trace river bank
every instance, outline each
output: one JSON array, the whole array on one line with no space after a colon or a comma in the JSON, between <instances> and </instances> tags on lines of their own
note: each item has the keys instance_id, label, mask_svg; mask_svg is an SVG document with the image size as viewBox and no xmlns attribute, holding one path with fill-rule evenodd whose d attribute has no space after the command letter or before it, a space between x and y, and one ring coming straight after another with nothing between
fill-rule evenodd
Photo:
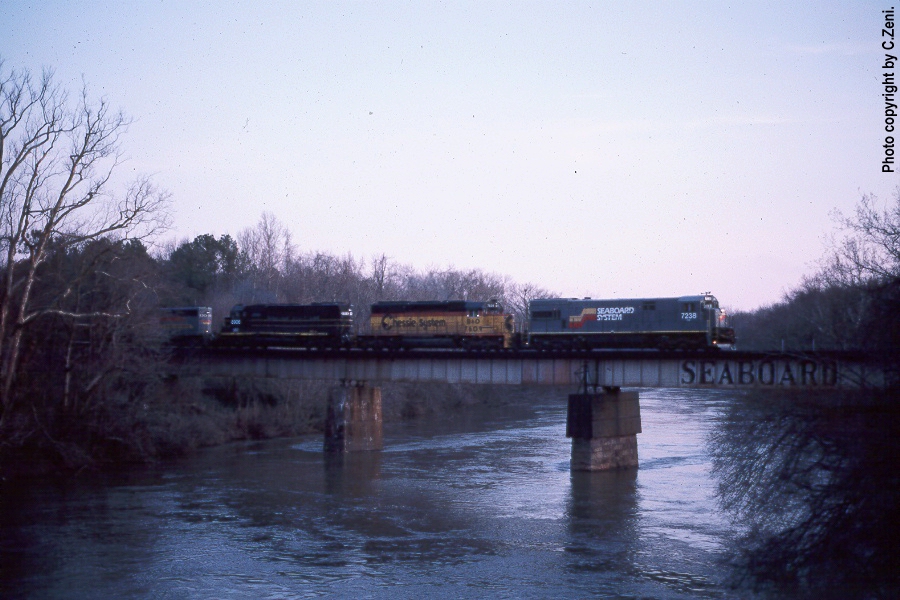
<instances>
[{"instance_id":1,"label":"river bank","mask_svg":"<svg viewBox=\"0 0 900 600\"><path fill-rule=\"evenodd\" d=\"M0 477L5 480L71 476L82 472L111 470L192 455L200 449L243 440L264 440L324 432L326 406L332 383L233 378L212 380L197 377L161 380L145 387L137 398L115 397L75 411L58 406L19 414L5 426L8 433L0 444ZM449 415L473 406L523 402L522 390L516 387L467 385L386 383L382 385L383 420L389 422L438 415Z\"/></svg>"}]
</instances>

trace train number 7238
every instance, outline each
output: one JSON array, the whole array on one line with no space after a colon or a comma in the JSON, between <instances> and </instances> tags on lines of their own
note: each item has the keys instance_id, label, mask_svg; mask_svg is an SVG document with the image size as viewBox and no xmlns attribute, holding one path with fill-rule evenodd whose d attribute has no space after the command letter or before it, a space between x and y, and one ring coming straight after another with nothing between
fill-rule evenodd
<instances>
[{"instance_id":1,"label":"train number 7238","mask_svg":"<svg viewBox=\"0 0 900 600\"><path fill-rule=\"evenodd\" d=\"M695 312L683 312L680 317L684 320L696 320L697 318L697 313Z\"/></svg>"}]
</instances>

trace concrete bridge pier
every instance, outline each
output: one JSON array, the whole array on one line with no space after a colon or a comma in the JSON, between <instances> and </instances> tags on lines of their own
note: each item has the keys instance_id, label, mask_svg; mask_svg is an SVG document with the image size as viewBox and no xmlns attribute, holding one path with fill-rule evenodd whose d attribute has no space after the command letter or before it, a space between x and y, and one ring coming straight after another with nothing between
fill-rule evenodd
<instances>
[{"instance_id":1,"label":"concrete bridge pier","mask_svg":"<svg viewBox=\"0 0 900 600\"><path fill-rule=\"evenodd\" d=\"M326 411L324 450L328 452L349 452L379 450L383 448L383 430L381 388L370 387L364 382L346 382L330 390Z\"/></svg>"},{"instance_id":2,"label":"concrete bridge pier","mask_svg":"<svg viewBox=\"0 0 900 600\"><path fill-rule=\"evenodd\" d=\"M623 392L617 387L606 387L600 392L569 395L566 436L572 439L571 470L576 471L597 471L624 468L636 468L638 464L637 442L636 434L641 432L639 397L638 392Z\"/></svg>"}]
</instances>

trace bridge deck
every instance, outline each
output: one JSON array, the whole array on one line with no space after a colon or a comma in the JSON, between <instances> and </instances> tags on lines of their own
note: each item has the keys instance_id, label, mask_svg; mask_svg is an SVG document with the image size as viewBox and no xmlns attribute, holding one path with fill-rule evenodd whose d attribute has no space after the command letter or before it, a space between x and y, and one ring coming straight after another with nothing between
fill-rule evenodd
<instances>
[{"instance_id":1,"label":"bridge deck","mask_svg":"<svg viewBox=\"0 0 900 600\"><path fill-rule=\"evenodd\" d=\"M772 387L858 387L862 385L881 385L882 376L858 354L825 352L803 355L736 352L685 352L631 351L555 352L513 351L476 352L417 350L397 352L352 350L319 351L291 349L261 350L209 350L182 357L183 367L198 374L227 377L263 377L313 380L431 382L494 384L590 385L608 387L699 387L703 388Z\"/></svg>"}]
</instances>

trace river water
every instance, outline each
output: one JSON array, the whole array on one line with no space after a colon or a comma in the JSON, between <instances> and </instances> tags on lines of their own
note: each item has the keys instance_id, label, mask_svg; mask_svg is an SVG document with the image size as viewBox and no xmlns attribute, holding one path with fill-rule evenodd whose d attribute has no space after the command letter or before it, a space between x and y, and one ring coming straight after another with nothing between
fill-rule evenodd
<instances>
[{"instance_id":1,"label":"river water","mask_svg":"<svg viewBox=\"0 0 900 600\"><path fill-rule=\"evenodd\" d=\"M2 490L0 525L0 598L273 598L351 597L360 598L742 598L722 583L727 571L720 563L737 533L716 504L707 436L730 401L729 393L714 391L641 390L643 433L638 435L639 470L601 473L570 473L570 441L565 436L565 395L554 389L530 405L472 408L450 416L385 424L383 452L341 455L323 455L321 436L234 445L207 451L188 460L109 479Z\"/></svg>"}]
</instances>

